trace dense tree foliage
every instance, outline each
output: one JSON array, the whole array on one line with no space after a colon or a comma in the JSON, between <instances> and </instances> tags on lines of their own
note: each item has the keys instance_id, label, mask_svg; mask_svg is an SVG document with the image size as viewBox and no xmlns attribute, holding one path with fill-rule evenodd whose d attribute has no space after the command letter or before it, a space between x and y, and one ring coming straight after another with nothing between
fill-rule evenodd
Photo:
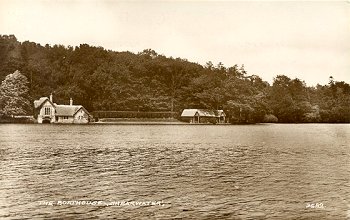
<instances>
[{"instance_id":1,"label":"dense tree foliage","mask_svg":"<svg viewBox=\"0 0 350 220\"><path fill-rule=\"evenodd\" d=\"M31 109L29 99L29 91L27 78L18 71L16 71L12 74L8 74L2 82L0 86L0 115L11 116L20 115L24 115L29 113Z\"/></svg>"},{"instance_id":2,"label":"dense tree foliage","mask_svg":"<svg viewBox=\"0 0 350 220\"><path fill-rule=\"evenodd\" d=\"M129 52L116 52L84 44L75 47L58 45L42 45L27 41L20 43L13 35L7 36L0 36L0 81L4 80L7 75L19 69L26 76L29 82L29 93L32 100L54 93L54 102L68 104L71 96L75 103L83 104L89 111L102 110L164 111L171 111L180 112L185 108L199 108L224 109L231 122L254 123L272 118L275 122L274 114L280 122L350 122L350 91L349 84L331 79L328 85L319 85L315 87L307 87L301 79L291 79L283 75L276 76L272 86L255 75L249 75L243 66L226 67L221 63L215 65L210 61L204 66L179 58L165 57L150 49L145 50L137 54Z\"/></svg>"}]
</instances>

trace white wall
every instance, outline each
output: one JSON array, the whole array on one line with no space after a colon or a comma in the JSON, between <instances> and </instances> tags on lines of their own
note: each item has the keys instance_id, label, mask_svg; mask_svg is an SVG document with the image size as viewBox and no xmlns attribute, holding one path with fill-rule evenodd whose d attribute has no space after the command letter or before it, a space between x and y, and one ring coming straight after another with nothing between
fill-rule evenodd
<instances>
[{"instance_id":1,"label":"white wall","mask_svg":"<svg viewBox=\"0 0 350 220\"><path fill-rule=\"evenodd\" d=\"M89 121L89 117L87 113L82 109L81 109L75 114L74 119L74 123L88 123Z\"/></svg>"},{"instance_id":2,"label":"white wall","mask_svg":"<svg viewBox=\"0 0 350 220\"><path fill-rule=\"evenodd\" d=\"M48 117L49 116L51 118L50 122L53 123L55 122L55 109L51 104L50 102L46 101L45 102L41 108L39 112L38 119L38 123L42 123L44 117ZM49 108L51 109L50 111L50 115L46 115L45 114L45 108Z\"/></svg>"},{"instance_id":3,"label":"white wall","mask_svg":"<svg viewBox=\"0 0 350 220\"><path fill-rule=\"evenodd\" d=\"M72 116L68 116L68 119L65 119L64 116L59 116L58 119L57 123L73 123L74 119Z\"/></svg>"}]
</instances>

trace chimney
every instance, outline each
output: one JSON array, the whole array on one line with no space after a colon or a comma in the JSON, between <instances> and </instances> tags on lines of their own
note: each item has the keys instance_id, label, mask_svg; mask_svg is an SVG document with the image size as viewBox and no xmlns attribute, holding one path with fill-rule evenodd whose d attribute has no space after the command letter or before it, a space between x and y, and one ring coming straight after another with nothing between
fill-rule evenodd
<instances>
[{"instance_id":1,"label":"chimney","mask_svg":"<svg viewBox=\"0 0 350 220\"><path fill-rule=\"evenodd\" d=\"M73 104L73 100L74 99L70 98L70 103L71 107Z\"/></svg>"},{"instance_id":2,"label":"chimney","mask_svg":"<svg viewBox=\"0 0 350 220\"><path fill-rule=\"evenodd\" d=\"M51 92L49 99L52 103L53 101L53 96Z\"/></svg>"}]
</instances>

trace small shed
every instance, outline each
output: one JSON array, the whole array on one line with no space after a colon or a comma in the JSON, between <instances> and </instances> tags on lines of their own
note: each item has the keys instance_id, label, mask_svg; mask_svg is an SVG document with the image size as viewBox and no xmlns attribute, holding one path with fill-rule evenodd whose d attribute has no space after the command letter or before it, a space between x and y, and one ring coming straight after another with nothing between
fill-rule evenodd
<instances>
[{"instance_id":1,"label":"small shed","mask_svg":"<svg viewBox=\"0 0 350 220\"><path fill-rule=\"evenodd\" d=\"M225 119L226 115L223 110L218 110L200 109L184 109L181 115L181 117L184 121L188 121L190 123L225 123L226 120Z\"/></svg>"}]
</instances>

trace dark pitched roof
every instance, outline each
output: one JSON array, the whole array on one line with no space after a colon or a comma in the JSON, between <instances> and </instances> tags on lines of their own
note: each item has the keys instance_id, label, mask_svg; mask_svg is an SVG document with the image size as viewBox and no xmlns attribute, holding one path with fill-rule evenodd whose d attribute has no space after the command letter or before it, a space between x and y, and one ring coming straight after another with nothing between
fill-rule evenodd
<instances>
[{"instance_id":1,"label":"dark pitched roof","mask_svg":"<svg viewBox=\"0 0 350 220\"><path fill-rule=\"evenodd\" d=\"M79 108L83 108L82 107L81 105L55 105L56 112L56 116L74 116L75 113L81 109Z\"/></svg>"},{"instance_id":2,"label":"dark pitched roof","mask_svg":"<svg viewBox=\"0 0 350 220\"><path fill-rule=\"evenodd\" d=\"M35 100L34 102L34 106L35 108L39 108L47 101L51 103L51 105L55 106L53 105L55 104L51 102L48 97L42 97L38 100Z\"/></svg>"},{"instance_id":3,"label":"dark pitched roof","mask_svg":"<svg viewBox=\"0 0 350 220\"><path fill-rule=\"evenodd\" d=\"M73 116L81 109L82 109L90 116L88 117L92 117L90 113L81 105L55 105L56 112L56 116Z\"/></svg>"}]
</instances>

